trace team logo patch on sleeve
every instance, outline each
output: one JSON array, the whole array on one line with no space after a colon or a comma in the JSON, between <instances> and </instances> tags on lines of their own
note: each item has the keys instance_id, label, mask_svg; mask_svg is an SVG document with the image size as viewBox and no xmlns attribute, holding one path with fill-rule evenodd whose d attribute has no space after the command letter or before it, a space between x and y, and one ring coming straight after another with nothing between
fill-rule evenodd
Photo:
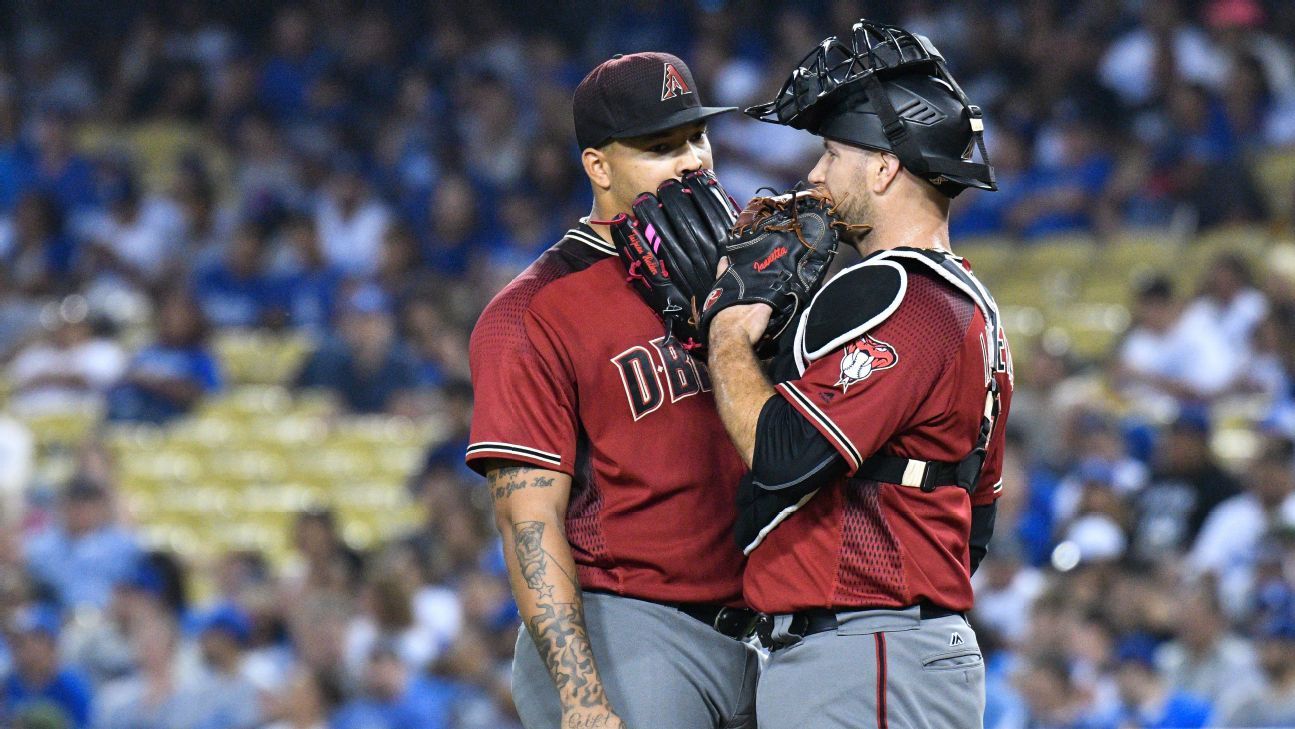
<instances>
[{"instance_id":1,"label":"team logo patch on sleeve","mask_svg":"<svg viewBox=\"0 0 1295 729\"><path fill-rule=\"evenodd\" d=\"M894 367L898 361L898 354L892 346L865 334L862 338L847 346L840 364L840 377L836 384L842 387L843 392L848 392L848 387L871 376L874 372Z\"/></svg>"},{"instance_id":2,"label":"team logo patch on sleeve","mask_svg":"<svg viewBox=\"0 0 1295 729\"><path fill-rule=\"evenodd\" d=\"M680 73L672 63L664 63L664 76L662 90L661 101L692 93L692 91Z\"/></svg>"}]
</instances>

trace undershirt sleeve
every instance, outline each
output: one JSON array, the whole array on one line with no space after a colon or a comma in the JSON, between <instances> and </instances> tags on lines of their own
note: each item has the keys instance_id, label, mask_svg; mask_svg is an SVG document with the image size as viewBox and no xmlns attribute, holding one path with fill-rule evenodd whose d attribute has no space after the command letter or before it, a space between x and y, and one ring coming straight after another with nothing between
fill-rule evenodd
<instances>
[{"instance_id":1,"label":"undershirt sleeve","mask_svg":"<svg viewBox=\"0 0 1295 729\"><path fill-rule=\"evenodd\" d=\"M758 420L752 470L740 482L738 496L738 516L735 528L735 535L738 545L744 548L756 540L760 532L781 513L818 489L835 481L847 470L846 462L833 446L784 398L775 396L766 400Z\"/></svg>"},{"instance_id":2,"label":"undershirt sleeve","mask_svg":"<svg viewBox=\"0 0 1295 729\"><path fill-rule=\"evenodd\" d=\"M846 466L844 459L832 444L784 398L775 396L768 399L762 409L757 423L756 440L752 467L753 485L768 491L781 491L790 489L802 495L831 482L844 473Z\"/></svg>"}]
</instances>

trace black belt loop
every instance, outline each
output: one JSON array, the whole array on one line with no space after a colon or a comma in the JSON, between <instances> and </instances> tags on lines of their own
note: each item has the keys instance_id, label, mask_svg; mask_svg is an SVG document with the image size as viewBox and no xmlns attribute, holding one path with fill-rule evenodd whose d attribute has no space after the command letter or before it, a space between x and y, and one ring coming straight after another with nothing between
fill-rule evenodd
<instances>
[{"instance_id":1,"label":"black belt loop","mask_svg":"<svg viewBox=\"0 0 1295 729\"><path fill-rule=\"evenodd\" d=\"M701 604L666 604L686 615L707 625L721 634L736 640L744 640L754 632L760 615L754 611L747 608L736 608L719 605Z\"/></svg>"}]
</instances>

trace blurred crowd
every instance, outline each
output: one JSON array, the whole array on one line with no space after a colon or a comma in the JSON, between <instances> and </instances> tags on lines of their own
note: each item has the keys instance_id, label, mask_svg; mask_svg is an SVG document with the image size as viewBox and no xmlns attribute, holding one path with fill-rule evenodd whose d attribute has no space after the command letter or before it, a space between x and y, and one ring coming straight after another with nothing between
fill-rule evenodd
<instances>
[{"instance_id":1,"label":"blurred crowd","mask_svg":"<svg viewBox=\"0 0 1295 729\"><path fill-rule=\"evenodd\" d=\"M981 234L1028 242L1060 233L1108 234L1130 228L1191 231L1240 222L1281 226L1255 176L1256 162L1295 145L1295 5L1277 0L937 2L506 2L102 3L4 3L0 16L0 366L9 396L0 418L0 726L128 729L479 729L514 727L507 670L517 623L481 484L461 463L470 408L466 348L472 322L492 295L590 208L571 128L570 92L590 67L615 52L668 49L689 61L707 104L742 106L771 98L797 58L865 13L934 37L969 96L986 110L989 148L1003 191L965 194L954 209L953 240ZM1012 450L992 553L979 573L976 621L990 663L988 725L994 729L1295 726L1295 280L1225 255L1193 292L1156 277L1138 283L1132 327L1105 362L1075 362L1063 351L1023 342ZM333 392L345 413L444 418L453 425L409 483L426 523L362 552L345 543L336 513L320 508L298 514L287 565L253 551L232 553L201 569L147 543L121 508L116 465L95 436L82 446L71 481L46 484L20 463L25 419L89 410L105 423L172 424L230 385L212 338L249 329L308 339L312 350L288 386ZM709 129L720 177L738 198L803 178L819 151L811 136L730 114ZM196 576L214 587L198 600L189 588Z\"/></svg>"}]
</instances>

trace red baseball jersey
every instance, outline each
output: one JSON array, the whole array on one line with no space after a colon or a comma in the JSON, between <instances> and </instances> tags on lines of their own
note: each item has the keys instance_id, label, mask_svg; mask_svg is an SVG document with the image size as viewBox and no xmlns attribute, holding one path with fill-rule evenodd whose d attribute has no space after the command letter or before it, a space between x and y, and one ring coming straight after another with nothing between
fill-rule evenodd
<instances>
[{"instance_id":1,"label":"red baseball jersey","mask_svg":"<svg viewBox=\"0 0 1295 729\"><path fill-rule=\"evenodd\" d=\"M910 606L925 600L958 611L971 609L969 538L972 505L990 504L1001 491L1004 427L1012 393L1010 355L1001 328L986 323L998 319L950 282L951 274L917 253L888 251L866 259L863 265L890 265L900 268L907 282L880 324L832 341L826 351L797 357L798 378L776 384L776 389L834 445L850 467L840 482L821 489L765 535L750 554L743 587L749 604L763 612L782 613L817 607L836 609ZM931 491L854 477L861 462L877 452L926 461L957 462L973 450L984 414L990 376L998 379L1000 407L974 497L952 485ZM962 266L971 285L978 286L964 261L950 258ZM848 277L839 276L827 285L849 285Z\"/></svg>"},{"instance_id":2,"label":"red baseball jersey","mask_svg":"<svg viewBox=\"0 0 1295 729\"><path fill-rule=\"evenodd\" d=\"M470 359L475 399L468 463L479 471L485 459L503 458L566 473L574 480L565 523L582 587L656 601L741 604L742 555L733 540L737 486L745 469L717 414L706 368L675 344L664 342L662 323L626 282L624 267L609 244L583 224L550 249L493 299L478 321L471 338Z\"/></svg>"}]
</instances>

